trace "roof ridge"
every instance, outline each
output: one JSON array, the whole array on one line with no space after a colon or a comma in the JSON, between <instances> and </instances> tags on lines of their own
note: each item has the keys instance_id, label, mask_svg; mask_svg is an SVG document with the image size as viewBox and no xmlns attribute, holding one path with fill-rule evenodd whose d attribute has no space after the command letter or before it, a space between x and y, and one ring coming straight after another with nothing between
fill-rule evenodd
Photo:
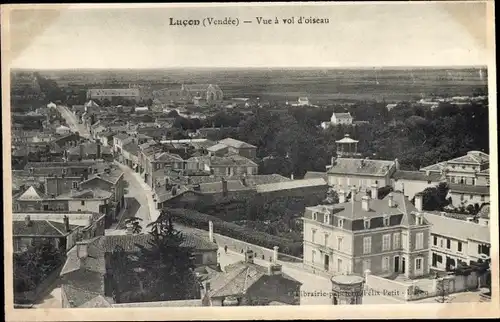
<instances>
[{"instance_id":1,"label":"roof ridge","mask_svg":"<svg viewBox=\"0 0 500 322\"><path fill-rule=\"evenodd\" d=\"M46 219L45 221L51 226L63 235L66 235L66 233L65 233L57 228L57 227L54 226L50 220Z\"/></svg>"}]
</instances>

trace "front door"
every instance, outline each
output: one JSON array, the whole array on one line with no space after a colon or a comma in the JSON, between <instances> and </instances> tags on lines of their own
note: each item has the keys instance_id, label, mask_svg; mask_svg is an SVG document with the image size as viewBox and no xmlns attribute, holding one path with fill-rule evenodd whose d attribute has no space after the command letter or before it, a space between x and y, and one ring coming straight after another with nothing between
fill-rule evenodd
<instances>
[{"instance_id":1,"label":"front door","mask_svg":"<svg viewBox=\"0 0 500 322\"><path fill-rule=\"evenodd\" d=\"M324 269L327 271L329 271L329 255L325 255L324 264Z\"/></svg>"},{"instance_id":2,"label":"front door","mask_svg":"<svg viewBox=\"0 0 500 322\"><path fill-rule=\"evenodd\" d=\"M399 256L395 256L394 259L394 272L399 272L400 257Z\"/></svg>"},{"instance_id":3,"label":"front door","mask_svg":"<svg viewBox=\"0 0 500 322\"><path fill-rule=\"evenodd\" d=\"M401 273L405 273L405 267L406 261L405 257L402 257Z\"/></svg>"}]
</instances>

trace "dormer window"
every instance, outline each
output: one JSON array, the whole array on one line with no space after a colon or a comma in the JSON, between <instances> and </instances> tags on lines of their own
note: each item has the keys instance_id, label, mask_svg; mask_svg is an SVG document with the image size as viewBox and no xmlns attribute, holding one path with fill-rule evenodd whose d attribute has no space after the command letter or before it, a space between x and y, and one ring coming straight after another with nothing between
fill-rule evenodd
<instances>
[{"instance_id":1,"label":"dormer window","mask_svg":"<svg viewBox=\"0 0 500 322\"><path fill-rule=\"evenodd\" d=\"M313 214L313 220L317 220L317 214L315 211Z\"/></svg>"},{"instance_id":2,"label":"dormer window","mask_svg":"<svg viewBox=\"0 0 500 322\"><path fill-rule=\"evenodd\" d=\"M329 224L330 222L330 214L325 214L324 221L325 224Z\"/></svg>"},{"instance_id":3,"label":"dormer window","mask_svg":"<svg viewBox=\"0 0 500 322\"><path fill-rule=\"evenodd\" d=\"M34 170L34 168L32 167L29 168L29 173L32 174L33 174Z\"/></svg>"},{"instance_id":4,"label":"dormer window","mask_svg":"<svg viewBox=\"0 0 500 322\"><path fill-rule=\"evenodd\" d=\"M390 224L390 218L387 214L385 217L384 215L383 222L384 226L389 226Z\"/></svg>"},{"instance_id":5,"label":"dormer window","mask_svg":"<svg viewBox=\"0 0 500 322\"><path fill-rule=\"evenodd\" d=\"M422 225L423 223L423 219L421 215L417 215L416 218L416 224L418 225Z\"/></svg>"},{"instance_id":6,"label":"dormer window","mask_svg":"<svg viewBox=\"0 0 500 322\"><path fill-rule=\"evenodd\" d=\"M339 228L343 228L344 226L344 219L339 219L338 222L338 226Z\"/></svg>"},{"instance_id":7,"label":"dormer window","mask_svg":"<svg viewBox=\"0 0 500 322\"><path fill-rule=\"evenodd\" d=\"M370 227L370 219L366 218L364 220L364 229L369 229Z\"/></svg>"}]
</instances>

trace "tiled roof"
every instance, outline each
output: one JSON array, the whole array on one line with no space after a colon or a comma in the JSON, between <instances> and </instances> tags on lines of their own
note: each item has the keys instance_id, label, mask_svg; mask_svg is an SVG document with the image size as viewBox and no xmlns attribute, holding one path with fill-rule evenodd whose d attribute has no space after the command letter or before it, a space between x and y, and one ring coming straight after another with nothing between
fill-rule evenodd
<instances>
[{"instance_id":1,"label":"tiled roof","mask_svg":"<svg viewBox=\"0 0 500 322\"><path fill-rule=\"evenodd\" d=\"M43 193L33 186L31 186L16 199L20 201L25 201L42 200L46 198L45 194Z\"/></svg>"},{"instance_id":2,"label":"tiled roof","mask_svg":"<svg viewBox=\"0 0 500 322\"><path fill-rule=\"evenodd\" d=\"M273 183L258 185L256 187L256 192L260 193L283 190L287 190L304 188L308 187L327 186L327 182L321 178L314 178L312 179L292 180L288 181Z\"/></svg>"},{"instance_id":3,"label":"tiled roof","mask_svg":"<svg viewBox=\"0 0 500 322\"><path fill-rule=\"evenodd\" d=\"M104 296L104 276L100 273L82 269L80 270L76 270L63 276L63 281L61 290L66 295L71 307L79 307L99 296Z\"/></svg>"},{"instance_id":4,"label":"tiled roof","mask_svg":"<svg viewBox=\"0 0 500 322\"><path fill-rule=\"evenodd\" d=\"M61 236L61 237L65 236L70 232L66 232L64 224L58 222L46 220L30 220L30 225L26 225L25 221L13 221L13 236ZM73 230L79 226L70 225L70 230Z\"/></svg>"},{"instance_id":5,"label":"tiled roof","mask_svg":"<svg viewBox=\"0 0 500 322\"><path fill-rule=\"evenodd\" d=\"M114 136L114 137L118 139L123 141L124 140L128 139L130 136L128 134L124 133L120 133Z\"/></svg>"},{"instance_id":6,"label":"tiled roof","mask_svg":"<svg viewBox=\"0 0 500 322\"><path fill-rule=\"evenodd\" d=\"M183 161L183 160L179 155L166 152L162 152L155 154L154 159L155 161L168 162L176 162Z\"/></svg>"},{"instance_id":7,"label":"tiled roof","mask_svg":"<svg viewBox=\"0 0 500 322\"><path fill-rule=\"evenodd\" d=\"M77 190L73 190L69 192L57 196L57 199L107 199L112 197L114 193L97 188L92 188L94 189Z\"/></svg>"},{"instance_id":8,"label":"tiled roof","mask_svg":"<svg viewBox=\"0 0 500 322\"><path fill-rule=\"evenodd\" d=\"M427 171L440 172L445 168L447 163L445 162L441 162L421 168L420 171Z\"/></svg>"},{"instance_id":9,"label":"tiled roof","mask_svg":"<svg viewBox=\"0 0 500 322\"><path fill-rule=\"evenodd\" d=\"M365 175L380 176L384 176L388 173L391 168L395 166L395 161L379 160L365 159L343 158L337 158L334 165L326 172L329 174L352 174Z\"/></svg>"},{"instance_id":10,"label":"tiled roof","mask_svg":"<svg viewBox=\"0 0 500 322\"><path fill-rule=\"evenodd\" d=\"M453 159L448 161L448 163L467 163L480 165L481 164L488 163L489 161L489 155L485 153L478 151L470 151L464 156Z\"/></svg>"},{"instance_id":11,"label":"tiled roof","mask_svg":"<svg viewBox=\"0 0 500 322\"><path fill-rule=\"evenodd\" d=\"M224 144L220 143L216 144L212 146L207 148L207 150L211 152L215 152L223 150L228 148L228 146Z\"/></svg>"},{"instance_id":12,"label":"tiled roof","mask_svg":"<svg viewBox=\"0 0 500 322\"><path fill-rule=\"evenodd\" d=\"M408 171L398 170L392 175L393 179L398 180L402 179L403 180L424 181L438 182L442 180L443 179L440 173L432 172L431 172L427 176L426 172L420 171Z\"/></svg>"},{"instance_id":13,"label":"tiled roof","mask_svg":"<svg viewBox=\"0 0 500 322\"><path fill-rule=\"evenodd\" d=\"M99 179L104 180L113 184L116 184L118 181L123 175L123 171L118 168L113 168L112 170L111 168L109 173L103 172L95 174L94 174L87 180L83 182L88 182L95 179Z\"/></svg>"},{"instance_id":14,"label":"tiled roof","mask_svg":"<svg viewBox=\"0 0 500 322\"><path fill-rule=\"evenodd\" d=\"M455 239L464 240L470 239L481 242L490 243L490 230L488 226L484 226L476 223L447 217L429 213L425 213L424 216L431 224L431 233L451 237Z\"/></svg>"},{"instance_id":15,"label":"tiled roof","mask_svg":"<svg viewBox=\"0 0 500 322\"><path fill-rule=\"evenodd\" d=\"M489 195L490 191L489 187L485 186L468 185L462 184L449 184L449 191L453 193L475 194L482 195Z\"/></svg>"},{"instance_id":16,"label":"tiled roof","mask_svg":"<svg viewBox=\"0 0 500 322\"><path fill-rule=\"evenodd\" d=\"M86 155L92 155L92 154L96 155L97 153L97 146L98 144L94 142L89 142L82 144L83 146L83 153ZM80 155L80 146L76 146L69 149L68 152L71 155ZM108 154L108 155L112 154L111 150L109 147L101 145L101 153L104 154Z\"/></svg>"},{"instance_id":17,"label":"tiled roof","mask_svg":"<svg viewBox=\"0 0 500 322\"><path fill-rule=\"evenodd\" d=\"M280 175L278 174L269 174L265 175L249 175L245 177L246 185L249 186L254 186L266 184L285 182L291 181L291 179Z\"/></svg>"},{"instance_id":18,"label":"tiled roof","mask_svg":"<svg viewBox=\"0 0 500 322\"><path fill-rule=\"evenodd\" d=\"M325 172L319 172L309 171L304 175L304 179L322 178L323 179L326 181L327 179L327 173Z\"/></svg>"},{"instance_id":19,"label":"tiled roof","mask_svg":"<svg viewBox=\"0 0 500 322\"><path fill-rule=\"evenodd\" d=\"M218 182L204 183L200 184L200 192L208 194L213 193L221 193L223 190L223 186L222 181L216 181ZM243 183L239 180L226 180L227 184L227 191L231 191L254 190L252 189L254 188L243 185Z\"/></svg>"},{"instance_id":20,"label":"tiled roof","mask_svg":"<svg viewBox=\"0 0 500 322\"><path fill-rule=\"evenodd\" d=\"M257 164L251 160L242 156L238 155L231 155L222 157L214 156L205 158L203 159L208 160L210 166L216 166L214 167L221 166L257 166Z\"/></svg>"},{"instance_id":21,"label":"tiled roof","mask_svg":"<svg viewBox=\"0 0 500 322\"><path fill-rule=\"evenodd\" d=\"M333 116L334 114L337 119L346 119L351 118L353 117L349 114L351 113L335 113L334 111Z\"/></svg>"},{"instance_id":22,"label":"tiled roof","mask_svg":"<svg viewBox=\"0 0 500 322\"><path fill-rule=\"evenodd\" d=\"M138 144L134 142L130 142L122 147L122 149L132 154L137 155L139 151L139 146Z\"/></svg>"},{"instance_id":23,"label":"tiled roof","mask_svg":"<svg viewBox=\"0 0 500 322\"><path fill-rule=\"evenodd\" d=\"M240 149L241 148L255 148L257 147L248 143L230 138L226 138L226 139L221 140L217 143L219 144L223 144L231 147Z\"/></svg>"}]
</instances>

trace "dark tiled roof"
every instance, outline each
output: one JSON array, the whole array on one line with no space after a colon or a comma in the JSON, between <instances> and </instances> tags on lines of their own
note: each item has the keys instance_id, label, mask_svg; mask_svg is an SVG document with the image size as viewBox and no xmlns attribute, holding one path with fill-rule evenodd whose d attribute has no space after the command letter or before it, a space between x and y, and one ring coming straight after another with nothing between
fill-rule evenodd
<instances>
[{"instance_id":1,"label":"dark tiled roof","mask_svg":"<svg viewBox=\"0 0 500 322\"><path fill-rule=\"evenodd\" d=\"M449 191L455 193L474 194L489 195L490 191L489 187L485 186L466 185L464 184L449 184Z\"/></svg>"},{"instance_id":2,"label":"dark tiled roof","mask_svg":"<svg viewBox=\"0 0 500 322\"><path fill-rule=\"evenodd\" d=\"M353 174L366 175L381 176L385 176L394 165L395 167L395 161L379 160L364 159L344 158L337 158L334 165L326 172L329 174Z\"/></svg>"},{"instance_id":3,"label":"dark tiled roof","mask_svg":"<svg viewBox=\"0 0 500 322\"><path fill-rule=\"evenodd\" d=\"M97 154L97 144L93 142L88 142L83 144L83 153L86 155L93 154ZM80 146L76 146L69 149L68 152L71 155L80 155ZM101 145L101 153L104 154L112 154L111 150L109 147Z\"/></svg>"},{"instance_id":4,"label":"dark tiled roof","mask_svg":"<svg viewBox=\"0 0 500 322\"><path fill-rule=\"evenodd\" d=\"M405 180L424 181L438 182L438 181L442 180L442 178L441 174L434 172L429 173L429 175L425 174L427 173L423 171L406 171L398 170L393 174L393 178L397 180L401 179Z\"/></svg>"},{"instance_id":5,"label":"dark tiled roof","mask_svg":"<svg viewBox=\"0 0 500 322\"><path fill-rule=\"evenodd\" d=\"M139 151L139 146L138 144L134 142L131 142L123 146L123 150L124 150L132 154L137 155Z\"/></svg>"},{"instance_id":6,"label":"dark tiled roof","mask_svg":"<svg viewBox=\"0 0 500 322\"><path fill-rule=\"evenodd\" d=\"M61 236L61 237L65 236L70 232L66 232L64 224L62 223L46 220L30 220L30 225L26 225L25 221L13 221L13 236ZM70 225L70 230L73 230L79 226Z\"/></svg>"}]
</instances>

